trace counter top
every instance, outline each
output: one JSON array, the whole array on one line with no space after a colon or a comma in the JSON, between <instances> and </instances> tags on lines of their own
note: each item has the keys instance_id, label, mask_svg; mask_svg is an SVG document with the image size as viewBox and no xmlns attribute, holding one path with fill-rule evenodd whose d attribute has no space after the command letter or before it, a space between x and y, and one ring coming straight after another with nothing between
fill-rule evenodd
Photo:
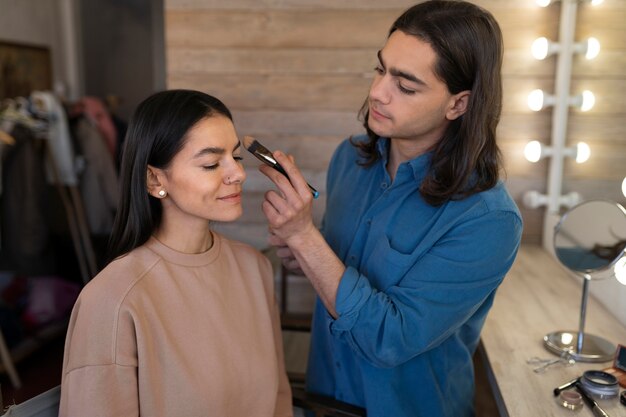
<instances>
[{"instance_id":1,"label":"counter top","mask_svg":"<svg viewBox=\"0 0 626 417\"><path fill-rule=\"evenodd\" d=\"M582 280L571 276L552 255L540 246L522 245L515 263L499 288L481 335L483 351L486 355L487 371L501 416L520 417L566 416L593 417L591 410L587 405L579 412L574 413L558 405L553 394L553 389L579 376L586 370L608 368L612 363L588 363L578 362L571 366L553 365L543 373L537 373L532 370L537 366L526 363L531 357L548 358L558 358L543 347L543 336L554 331L578 329L582 291ZM587 307L585 332L605 338L614 344L626 344L626 327L590 294ZM599 405L612 417L626 417L626 407L620 404L618 399L598 401Z\"/></svg>"}]
</instances>

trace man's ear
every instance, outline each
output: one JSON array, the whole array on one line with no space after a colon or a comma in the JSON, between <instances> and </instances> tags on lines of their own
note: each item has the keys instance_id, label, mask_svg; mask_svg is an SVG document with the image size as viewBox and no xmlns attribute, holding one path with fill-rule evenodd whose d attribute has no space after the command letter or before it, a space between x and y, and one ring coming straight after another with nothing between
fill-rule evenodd
<instances>
[{"instance_id":1,"label":"man's ear","mask_svg":"<svg viewBox=\"0 0 626 417\"><path fill-rule=\"evenodd\" d=\"M446 114L446 118L449 120L455 120L464 114L467 110L468 105L471 92L469 90L465 90L452 96L451 100L451 105Z\"/></svg>"},{"instance_id":2,"label":"man's ear","mask_svg":"<svg viewBox=\"0 0 626 417\"><path fill-rule=\"evenodd\" d=\"M163 176L163 171L157 168L148 165L147 172L146 182L147 186L147 190L149 194L156 198L162 198L162 196L158 193L163 190L164 185L162 180Z\"/></svg>"}]
</instances>

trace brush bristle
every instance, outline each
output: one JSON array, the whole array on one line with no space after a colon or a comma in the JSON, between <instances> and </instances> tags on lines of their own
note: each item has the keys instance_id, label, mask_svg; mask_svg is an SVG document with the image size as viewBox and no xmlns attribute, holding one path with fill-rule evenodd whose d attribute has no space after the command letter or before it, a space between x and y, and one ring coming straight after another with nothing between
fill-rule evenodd
<instances>
[{"instance_id":1,"label":"brush bristle","mask_svg":"<svg viewBox=\"0 0 626 417\"><path fill-rule=\"evenodd\" d=\"M249 136L244 136L242 142L243 142L243 146L247 149L250 150L250 148L253 144L255 141L255 139L253 137Z\"/></svg>"}]
</instances>

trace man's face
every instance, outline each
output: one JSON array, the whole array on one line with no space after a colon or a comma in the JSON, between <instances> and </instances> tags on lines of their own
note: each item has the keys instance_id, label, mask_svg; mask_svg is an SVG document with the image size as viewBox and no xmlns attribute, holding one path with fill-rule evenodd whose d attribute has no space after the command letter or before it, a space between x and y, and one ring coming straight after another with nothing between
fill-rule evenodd
<instances>
[{"instance_id":1,"label":"man's face","mask_svg":"<svg viewBox=\"0 0 626 417\"><path fill-rule=\"evenodd\" d=\"M450 121L460 116L459 109L459 101L462 94L467 102L468 91L452 95L444 82L436 77L434 70L436 55L430 45L415 37L396 30L388 39L385 45L378 55L379 63L376 69L376 74L371 86L368 99L369 107L368 123L370 128L381 137L418 142L414 144L425 151L439 141Z\"/></svg>"}]
</instances>

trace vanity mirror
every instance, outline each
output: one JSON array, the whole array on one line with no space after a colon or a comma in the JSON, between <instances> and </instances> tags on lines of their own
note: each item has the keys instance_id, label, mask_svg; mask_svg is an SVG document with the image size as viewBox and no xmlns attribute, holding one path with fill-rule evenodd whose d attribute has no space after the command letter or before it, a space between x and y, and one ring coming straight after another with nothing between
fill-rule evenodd
<instances>
[{"instance_id":1,"label":"vanity mirror","mask_svg":"<svg viewBox=\"0 0 626 417\"><path fill-rule=\"evenodd\" d=\"M614 344L598 336L584 332L585 319L589 286L589 281L617 277L623 283L622 278L626 271L626 210L618 203L602 200L592 200L580 204L572 208L563 215L555 228L554 241L554 248L556 256L561 263L574 274L582 278L583 285L579 327L578 331L555 331L544 336L544 344L547 349L560 355L567 351L574 360L586 362L604 362L612 360L616 348Z\"/></svg>"}]
</instances>

